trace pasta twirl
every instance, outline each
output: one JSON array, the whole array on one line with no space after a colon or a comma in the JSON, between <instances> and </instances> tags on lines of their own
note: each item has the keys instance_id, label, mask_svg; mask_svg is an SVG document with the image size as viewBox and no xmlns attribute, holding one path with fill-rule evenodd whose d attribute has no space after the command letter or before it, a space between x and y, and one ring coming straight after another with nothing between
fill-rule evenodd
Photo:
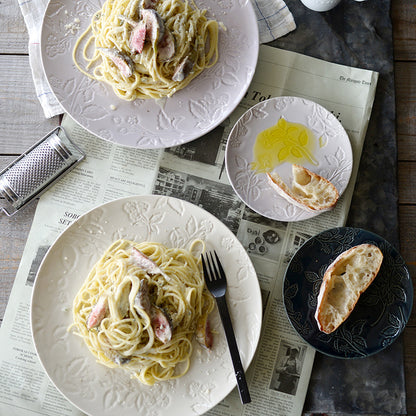
<instances>
[{"instance_id":1,"label":"pasta twirl","mask_svg":"<svg viewBox=\"0 0 416 416\"><path fill-rule=\"evenodd\" d=\"M193 337L200 338L199 330L206 330L207 315L214 309L214 300L205 287L204 281L198 260L187 250L176 248L168 248L158 243L143 242L139 243L119 239L110 246L93 268L75 298L73 304L73 324L70 328L83 338L88 348L101 364L111 367L120 367L128 371L142 383L151 385L158 381L180 377L188 371L192 352Z\"/></svg>"},{"instance_id":2,"label":"pasta twirl","mask_svg":"<svg viewBox=\"0 0 416 416\"><path fill-rule=\"evenodd\" d=\"M185 86L205 69L215 64L218 58L218 22L206 17L206 10L200 10L192 0L107 0L102 7L93 17L90 25L78 40L73 51L73 59L78 69L91 78L111 85L116 95L125 100L133 100L137 98L158 98L170 96Z\"/></svg>"}]
</instances>

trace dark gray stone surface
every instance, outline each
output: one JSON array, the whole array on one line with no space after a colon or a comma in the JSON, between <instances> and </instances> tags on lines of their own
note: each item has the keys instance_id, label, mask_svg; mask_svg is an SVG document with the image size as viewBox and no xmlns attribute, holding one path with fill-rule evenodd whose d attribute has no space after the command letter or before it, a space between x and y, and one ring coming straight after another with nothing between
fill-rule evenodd
<instances>
[{"instance_id":1,"label":"dark gray stone surface","mask_svg":"<svg viewBox=\"0 0 416 416\"><path fill-rule=\"evenodd\" d=\"M298 0L285 0L297 23L297 30L269 44L276 47L297 52L336 63L372 70L379 72L379 78L374 106L365 141L356 185L348 220L346 225L366 229L380 235L399 249L397 177L397 155L395 121L395 99L392 30L390 14L390 0L368 0L364 2L344 0L331 11L320 13L309 10ZM304 410L309 413L376 414L406 414L406 409L402 337L391 346L376 355L362 359L342 360L328 357L317 353Z\"/></svg>"}]
</instances>

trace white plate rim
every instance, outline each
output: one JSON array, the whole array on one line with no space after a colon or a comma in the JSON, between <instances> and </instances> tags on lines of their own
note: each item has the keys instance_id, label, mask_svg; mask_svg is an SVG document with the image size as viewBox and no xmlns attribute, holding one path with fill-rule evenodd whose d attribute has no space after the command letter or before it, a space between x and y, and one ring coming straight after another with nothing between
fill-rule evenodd
<instances>
[{"instance_id":1,"label":"white plate rim","mask_svg":"<svg viewBox=\"0 0 416 416\"><path fill-rule=\"evenodd\" d=\"M196 225L192 215L199 219L202 233L207 240L207 249L219 248L218 240L220 239L221 251L225 250L234 255L238 252L238 261L229 261L230 256L220 256L227 274L228 285L227 298L232 316L236 316L236 307L246 304L251 307L244 312L251 314L251 323L257 323L248 331L246 327L247 321L243 324L241 319L232 318L244 368L247 369L252 360L260 338L262 315L262 305L260 288L253 265L244 248L233 233L215 217L201 208L188 202L171 197L154 195L125 197L97 206L81 216L64 231L60 235L50 247L40 265L32 293L30 315L31 328L34 345L42 366L49 378L55 386L73 405L89 415L98 415L106 411L105 405L110 400L103 396L100 410L96 400L91 408L85 407L85 400L81 405L79 400L74 399L74 392L68 391L62 381L70 372L59 368L63 363L54 363L57 372L51 375L51 365L52 349L41 348L41 342L45 342L45 331L40 332L39 312L45 307L45 297L40 290L53 290L53 279L59 279L54 283L62 283L74 276L74 270L70 273L63 272L57 277L46 271L57 246L64 244L69 234L89 224L93 233L102 237L101 231L95 229L90 220L92 216L99 216L101 211L109 207L125 207L130 203L137 203L172 210L173 215L189 216L186 226L190 234L197 234ZM187 381L194 397L188 396L182 391L182 406L179 413L170 407L164 407L156 413L161 416L173 415L194 415L204 413L228 395L235 386L236 382L224 334L221 336L217 335L218 349L215 358L222 357L220 367L227 366L227 379L216 393L214 402L207 400L205 387L214 388L212 384L204 386L201 380L190 379L192 370L185 376L175 381L162 383L151 387L153 394L162 394L166 401L170 393ZM82 350L82 357L76 357L71 366L76 368L77 374L73 377L84 376L80 368L80 358L88 361L87 371L98 370L99 375L110 374L113 381L122 381L122 385L131 391L131 384L126 385L128 376L121 374L114 374L112 370L95 363L94 358L81 339L77 340ZM57 344L60 337L68 336L79 338L66 331L70 319L64 324L60 322L48 331ZM137 415L137 407L124 408L122 403L111 411L123 410L123 416ZM132 379L135 390L149 394L147 387ZM133 234L131 228L127 230L117 230L116 234L121 239L126 232L126 239ZM204 359L204 354L215 352L215 345L212 352L197 351L200 366ZM221 325L217 309L214 314L214 325ZM242 289L241 281L248 282L250 287L247 293ZM60 357L64 357L68 352L58 351L59 346L53 345ZM84 277L73 287L73 293L77 292ZM96 253L95 257L92 264L99 258L100 254ZM61 374L63 378L59 381L55 374ZM62 313L72 314L61 307ZM163 221L157 214L155 221ZM151 408L148 413L140 413L153 415ZM60 314L56 308L53 315ZM135 403L141 402L137 397ZM61 258L61 262L69 261ZM73 380L74 386L78 380ZM108 241L113 240L108 236Z\"/></svg>"}]
</instances>

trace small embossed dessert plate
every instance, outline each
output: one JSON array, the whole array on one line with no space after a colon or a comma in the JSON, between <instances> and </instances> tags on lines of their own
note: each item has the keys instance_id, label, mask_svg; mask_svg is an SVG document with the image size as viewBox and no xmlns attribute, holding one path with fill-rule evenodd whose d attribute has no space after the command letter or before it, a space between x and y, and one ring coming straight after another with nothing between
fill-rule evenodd
<instances>
[{"instance_id":1,"label":"small embossed dessert plate","mask_svg":"<svg viewBox=\"0 0 416 416\"><path fill-rule=\"evenodd\" d=\"M300 221L319 215L321 211L310 212L295 205L278 194L269 183L267 175L254 169L255 160L254 149L258 135L278 124L280 119L285 121L288 138L282 143L279 164L272 166L274 172L277 172L286 184L291 185L292 177L291 169L292 163L297 163L333 182L341 197L349 182L352 171L353 163L351 143L345 130L335 116L319 104L303 98L285 96L272 98L257 104L244 113L233 127L228 139L225 158L228 177L233 188L239 197L252 209L263 216L280 221ZM267 154L268 149L263 149L263 153ZM272 146L270 152L277 150Z\"/></svg>"},{"instance_id":2,"label":"small embossed dessert plate","mask_svg":"<svg viewBox=\"0 0 416 416\"><path fill-rule=\"evenodd\" d=\"M215 249L221 256L228 283L228 302L243 365L246 370L253 357L259 340L262 320L262 303L260 289L256 273L246 251L231 231L215 217L198 207L185 201L165 196L134 196L113 201L95 208L78 219L62 233L48 251L39 269L32 294L31 315L32 334L37 353L46 372L59 391L73 404L88 415L159 416L193 416L203 414L227 396L236 385L232 362L217 308L210 319L214 333L214 345L211 351L202 348L195 341L189 372L179 379L161 382L152 386L143 385L122 369L111 369L99 364L87 348L82 339L68 330L72 322L72 302L92 267L112 242L120 238L125 238L134 241L156 241L171 247L189 248L191 242L197 239L203 240L208 250Z\"/></svg>"},{"instance_id":3,"label":"small embossed dessert plate","mask_svg":"<svg viewBox=\"0 0 416 416\"><path fill-rule=\"evenodd\" d=\"M172 97L158 100L153 99L126 101L117 97L110 86L91 79L79 71L73 63L72 53L79 36L87 29L94 13L101 9L104 0L50 0L43 21L41 37L41 55L46 77L53 93L65 111L78 123L93 134L106 140L137 148L164 148L179 145L203 136L226 119L240 102L249 86L254 75L259 51L259 41L257 21L251 1L229 0L225 1L211 0L195 0L196 5L201 9L207 9L207 17L213 18L220 22L218 63L206 69L185 88L175 93Z\"/></svg>"},{"instance_id":4,"label":"small embossed dessert plate","mask_svg":"<svg viewBox=\"0 0 416 416\"><path fill-rule=\"evenodd\" d=\"M304 340L319 351L327 355L338 358L359 358L375 354L392 344L402 332L409 319L413 302L413 286L409 272L403 259L397 250L383 238L371 232L357 228L341 227L324 231L307 241L295 254L288 265L283 284L283 298L287 315L293 327ZM323 276L327 268L338 255L352 247L364 243L373 244L380 248L384 257L379 273L369 287L360 297L353 311L346 321L330 334L325 334L319 330L314 317L317 304L317 299Z\"/></svg>"}]
</instances>

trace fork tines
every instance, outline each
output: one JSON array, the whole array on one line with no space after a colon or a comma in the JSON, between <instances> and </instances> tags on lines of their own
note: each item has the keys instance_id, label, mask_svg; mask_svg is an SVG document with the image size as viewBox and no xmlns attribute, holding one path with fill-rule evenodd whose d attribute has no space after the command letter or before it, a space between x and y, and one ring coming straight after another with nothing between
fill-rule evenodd
<instances>
[{"instance_id":1,"label":"fork tines","mask_svg":"<svg viewBox=\"0 0 416 416\"><path fill-rule=\"evenodd\" d=\"M208 289L215 298L225 295L227 284L226 276L218 256L215 251L206 254L201 256L204 277L206 285Z\"/></svg>"},{"instance_id":2,"label":"fork tines","mask_svg":"<svg viewBox=\"0 0 416 416\"><path fill-rule=\"evenodd\" d=\"M202 253L201 257L204 271L204 276L208 276L209 280L213 280L226 279L225 273L222 266L217 254L215 251L206 253L206 259L205 261ZM215 255L215 261L212 254L212 253Z\"/></svg>"}]
</instances>

